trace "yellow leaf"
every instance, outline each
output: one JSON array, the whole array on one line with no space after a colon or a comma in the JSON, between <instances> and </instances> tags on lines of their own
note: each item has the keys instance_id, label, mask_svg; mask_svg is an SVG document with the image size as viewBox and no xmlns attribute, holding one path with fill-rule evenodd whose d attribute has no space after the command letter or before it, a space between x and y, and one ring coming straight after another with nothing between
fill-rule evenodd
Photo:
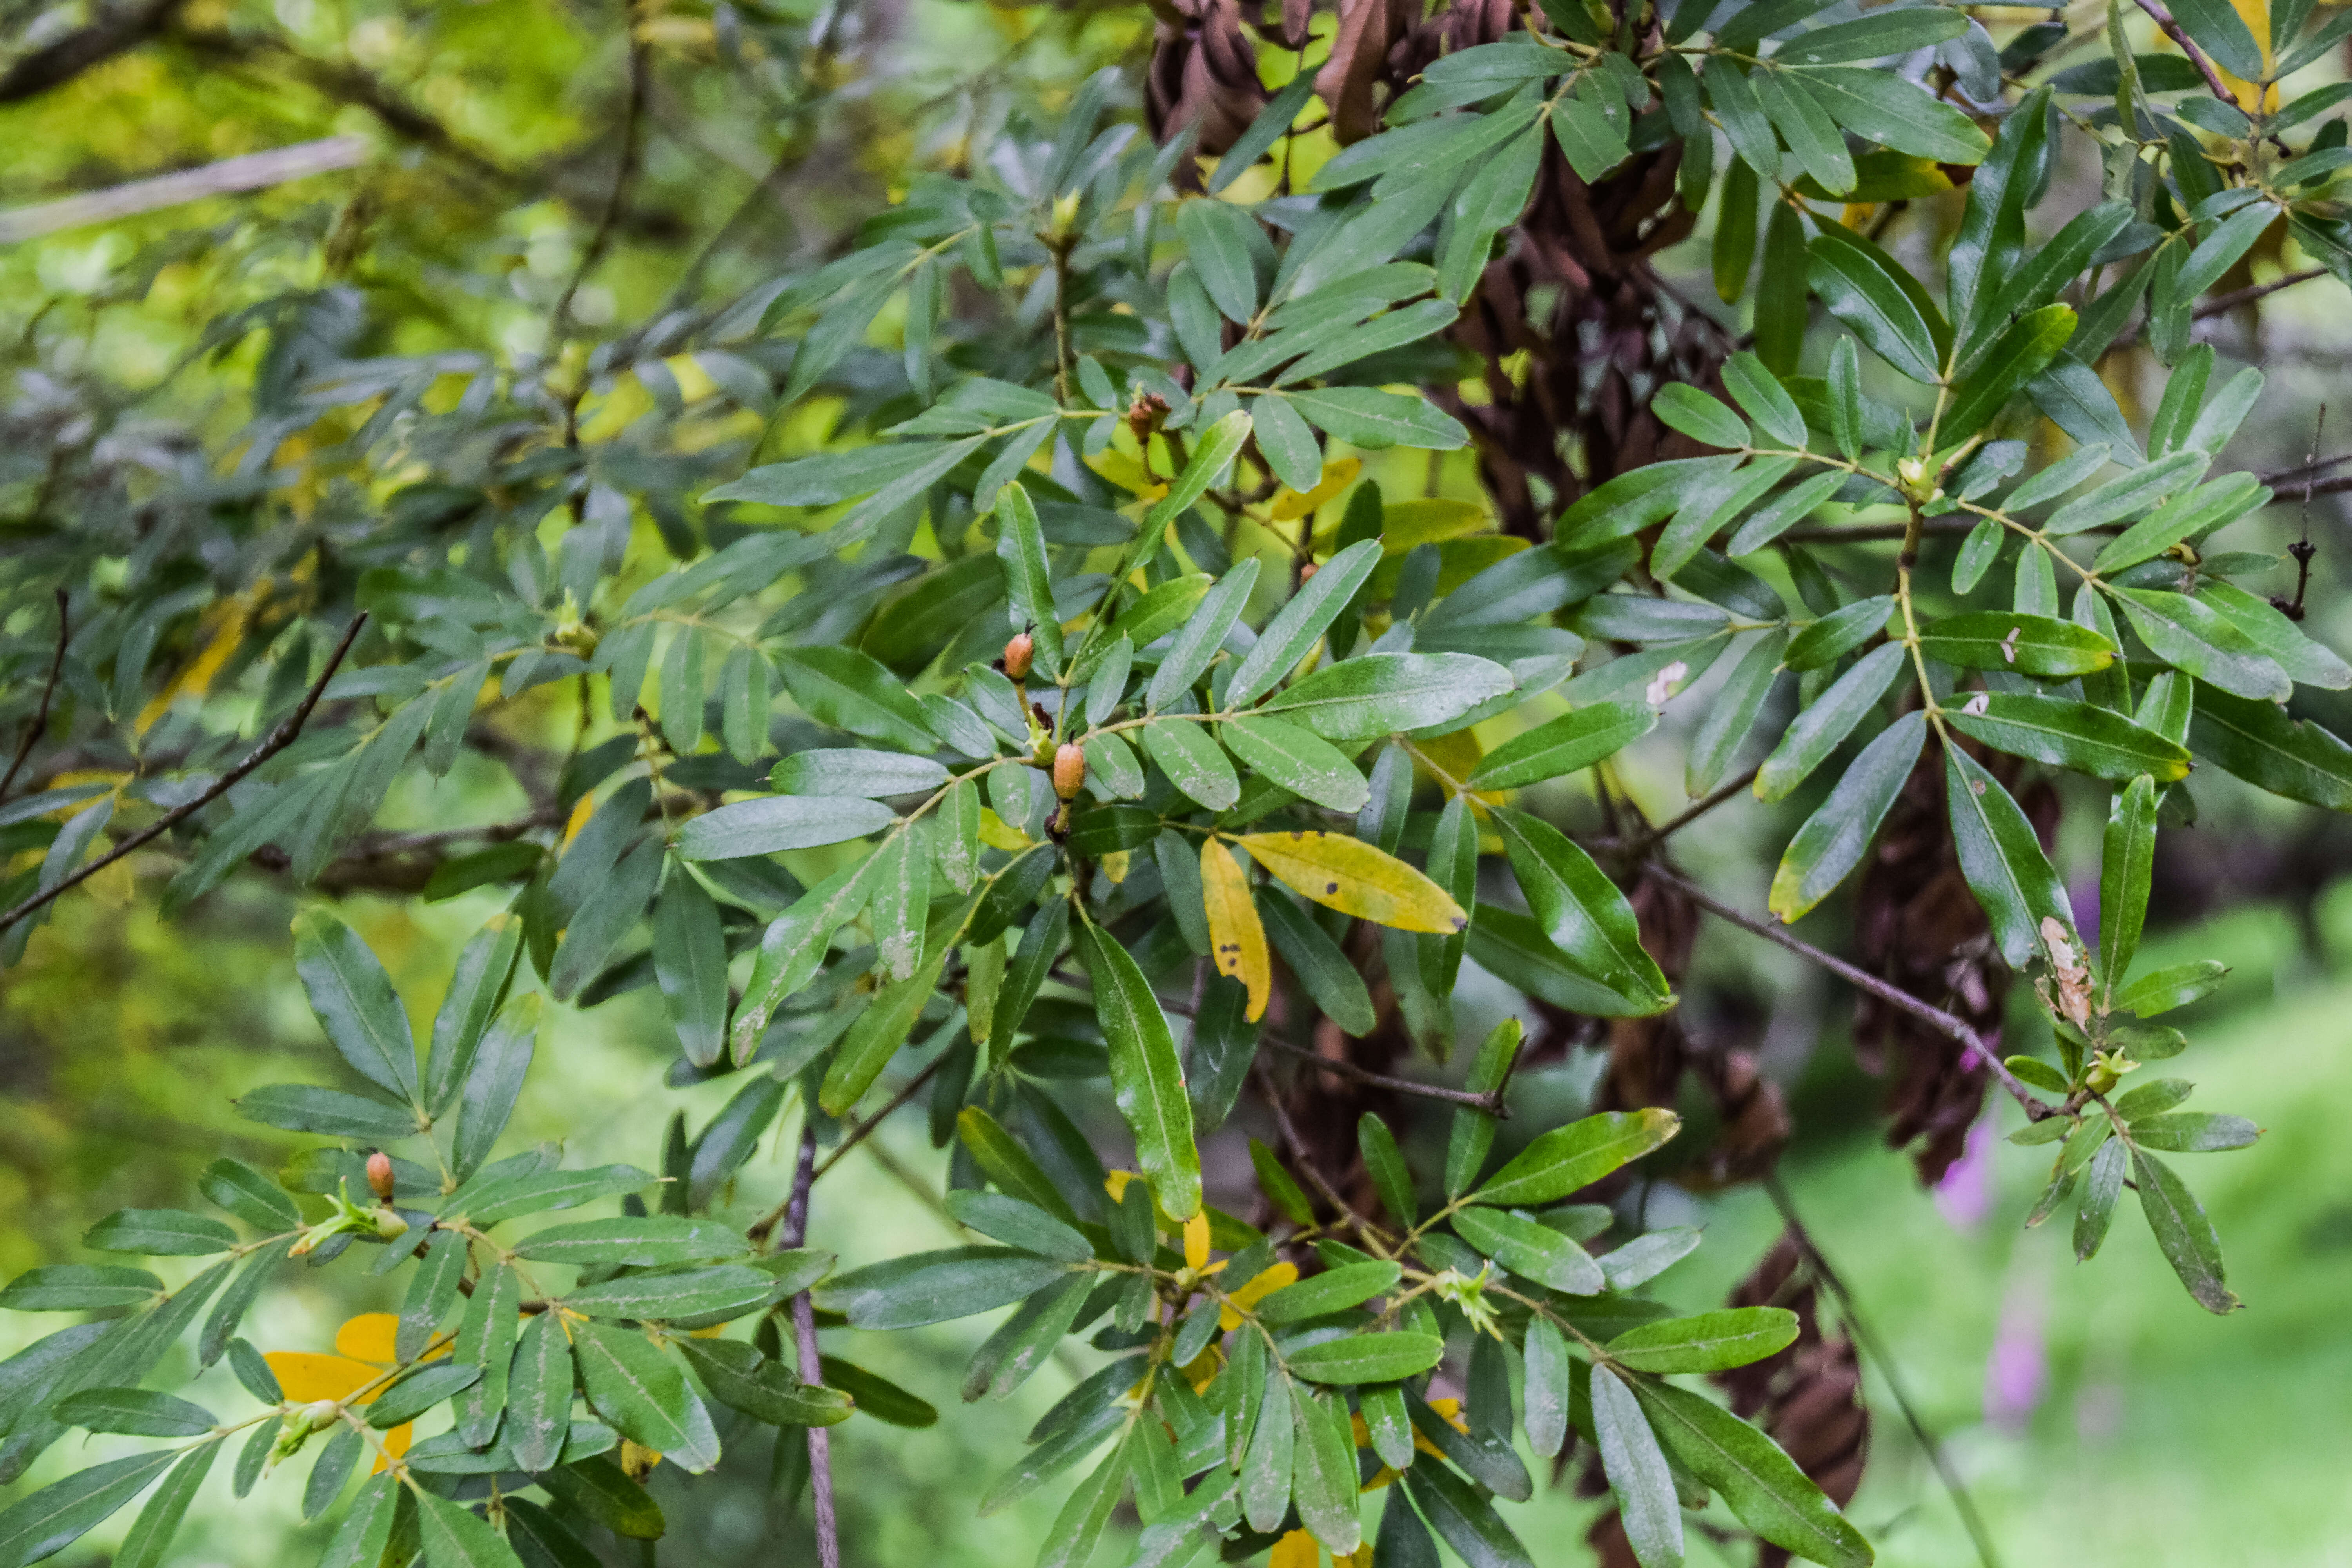
<instances>
[{"instance_id":1,"label":"yellow leaf","mask_svg":"<svg viewBox=\"0 0 2352 1568\"><path fill-rule=\"evenodd\" d=\"M1312 489L1302 493L1285 488L1278 491L1273 503L1271 514L1274 521L1289 521L1312 513L1334 498L1355 479L1361 468L1360 458L1346 458L1326 464L1318 481Z\"/></svg>"},{"instance_id":2,"label":"yellow leaf","mask_svg":"<svg viewBox=\"0 0 2352 1568\"><path fill-rule=\"evenodd\" d=\"M1314 1535L1304 1530L1295 1530L1286 1533L1276 1542L1269 1555L1267 1568L1316 1568L1320 1560L1320 1552Z\"/></svg>"},{"instance_id":3,"label":"yellow leaf","mask_svg":"<svg viewBox=\"0 0 2352 1568\"><path fill-rule=\"evenodd\" d=\"M1119 850L1105 853L1097 863L1113 884L1124 884L1130 864L1130 851Z\"/></svg>"},{"instance_id":4,"label":"yellow leaf","mask_svg":"<svg viewBox=\"0 0 2352 1568\"><path fill-rule=\"evenodd\" d=\"M1493 524L1484 507L1473 501L1441 498L1420 498L1390 503L1383 506L1381 534L1383 554L1401 555L1423 543L1433 543L1490 531Z\"/></svg>"},{"instance_id":5,"label":"yellow leaf","mask_svg":"<svg viewBox=\"0 0 2352 1568\"><path fill-rule=\"evenodd\" d=\"M1185 1222L1183 1227L1183 1253L1187 1268L1195 1270L1204 1268L1209 1261L1210 1243L1210 1226L1206 1210L1196 1214Z\"/></svg>"},{"instance_id":6,"label":"yellow leaf","mask_svg":"<svg viewBox=\"0 0 2352 1568\"><path fill-rule=\"evenodd\" d=\"M298 1405L321 1400L339 1400L383 1373L385 1369L339 1355L302 1352L269 1352L263 1356L288 1400Z\"/></svg>"},{"instance_id":7,"label":"yellow leaf","mask_svg":"<svg viewBox=\"0 0 2352 1568\"><path fill-rule=\"evenodd\" d=\"M359 1361L390 1364L399 1360L395 1348L398 1316L388 1312L373 1312L356 1315L341 1325L333 1341L336 1353Z\"/></svg>"},{"instance_id":8,"label":"yellow leaf","mask_svg":"<svg viewBox=\"0 0 2352 1568\"><path fill-rule=\"evenodd\" d=\"M370 1474L380 1474L390 1468L390 1461L402 1458L408 1451L414 1437L414 1422L401 1424L382 1434L383 1452L378 1454Z\"/></svg>"},{"instance_id":9,"label":"yellow leaf","mask_svg":"<svg viewBox=\"0 0 2352 1568\"><path fill-rule=\"evenodd\" d=\"M1479 537L1449 539L1436 543L1441 565L1434 592L1441 595L1451 592L1480 572L1529 547L1526 540L1488 535ZM1365 591L1375 603L1392 596L1402 574L1405 557L1401 553L1385 555L1368 582Z\"/></svg>"},{"instance_id":10,"label":"yellow leaf","mask_svg":"<svg viewBox=\"0 0 2352 1568\"><path fill-rule=\"evenodd\" d=\"M988 806L981 808L979 836L982 842L992 847L1010 851L1016 851L1029 847L1033 842L1024 832L1007 824Z\"/></svg>"},{"instance_id":11,"label":"yellow leaf","mask_svg":"<svg viewBox=\"0 0 2352 1568\"><path fill-rule=\"evenodd\" d=\"M1265 935L1244 871L1222 842L1213 837L1202 842L1200 869L1213 956L1219 973L1241 980L1249 994L1245 1019L1254 1022L1264 1016L1271 993L1271 968Z\"/></svg>"},{"instance_id":12,"label":"yellow leaf","mask_svg":"<svg viewBox=\"0 0 2352 1568\"><path fill-rule=\"evenodd\" d=\"M1465 929L1468 916L1445 891L1412 867L1357 838L1322 832L1292 831L1244 836L1237 840L1269 872L1307 898L1350 915L1399 930L1450 934Z\"/></svg>"},{"instance_id":13,"label":"yellow leaf","mask_svg":"<svg viewBox=\"0 0 2352 1568\"><path fill-rule=\"evenodd\" d=\"M1232 1294L1229 1303L1221 1308L1221 1329L1228 1332L1239 1328L1243 1321L1241 1313L1276 1290L1297 1282L1299 1275L1297 1267L1289 1262L1276 1262Z\"/></svg>"},{"instance_id":14,"label":"yellow leaf","mask_svg":"<svg viewBox=\"0 0 2352 1568\"><path fill-rule=\"evenodd\" d=\"M575 837L593 814L597 802L584 793L568 817L562 836L561 847L567 850Z\"/></svg>"},{"instance_id":15,"label":"yellow leaf","mask_svg":"<svg viewBox=\"0 0 2352 1568\"><path fill-rule=\"evenodd\" d=\"M1355 1551L1347 1554L1333 1557L1333 1568L1372 1568L1374 1542L1364 1540Z\"/></svg>"},{"instance_id":16,"label":"yellow leaf","mask_svg":"<svg viewBox=\"0 0 2352 1568\"><path fill-rule=\"evenodd\" d=\"M1217 1346L1212 1344L1192 1362L1180 1368L1179 1372L1196 1394L1203 1392L1225 1364L1224 1357Z\"/></svg>"},{"instance_id":17,"label":"yellow leaf","mask_svg":"<svg viewBox=\"0 0 2352 1568\"><path fill-rule=\"evenodd\" d=\"M1150 474L1139 461L1115 448L1109 448L1087 460L1089 467L1100 476L1141 499L1156 500L1167 495L1168 485Z\"/></svg>"}]
</instances>

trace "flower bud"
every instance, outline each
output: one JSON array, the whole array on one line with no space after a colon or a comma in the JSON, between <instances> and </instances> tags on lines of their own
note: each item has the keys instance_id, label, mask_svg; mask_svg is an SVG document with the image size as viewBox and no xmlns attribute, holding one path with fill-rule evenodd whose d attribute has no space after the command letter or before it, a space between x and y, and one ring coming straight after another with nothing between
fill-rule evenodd
<instances>
[{"instance_id":1,"label":"flower bud","mask_svg":"<svg viewBox=\"0 0 2352 1568\"><path fill-rule=\"evenodd\" d=\"M1082 792L1086 778L1086 758L1082 748L1075 742L1064 742L1055 754L1051 775L1055 791L1058 798L1066 802L1073 800Z\"/></svg>"},{"instance_id":2,"label":"flower bud","mask_svg":"<svg viewBox=\"0 0 2352 1568\"><path fill-rule=\"evenodd\" d=\"M373 1222L374 1234L381 1239L388 1241L405 1234L410 1227L408 1221L398 1213L387 1206L377 1211Z\"/></svg>"},{"instance_id":3,"label":"flower bud","mask_svg":"<svg viewBox=\"0 0 2352 1568\"><path fill-rule=\"evenodd\" d=\"M1312 580L1318 569L1318 564L1310 561L1301 567L1299 573L1299 581L1301 584Z\"/></svg>"},{"instance_id":4,"label":"flower bud","mask_svg":"<svg viewBox=\"0 0 2352 1568\"><path fill-rule=\"evenodd\" d=\"M1024 631L1013 636L1005 645L1003 655L1003 672L1015 682L1024 681L1032 669L1034 655L1034 641L1029 632Z\"/></svg>"},{"instance_id":5,"label":"flower bud","mask_svg":"<svg viewBox=\"0 0 2352 1568\"><path fill-rule=\"evenodd\" d=\"M310 1404L302 1413L304 1426L310 1431L325 1430L336 1424L340 1418L341 1407L337 1401L322 1399Z\"/></svg>"},{"instance_id":6,"label":"flower bud","mask_svg":"<svg viewBox=\"0 0 2352 1568\"><path fill-rule=\"evenodd\" d=\"M392 1163L387 1155L379 1150L369 1156L365 1163L366 1176L371 1189L379 1200L389 1203L394 1194L394 1181Z\"/></svg>"}]
</instances>

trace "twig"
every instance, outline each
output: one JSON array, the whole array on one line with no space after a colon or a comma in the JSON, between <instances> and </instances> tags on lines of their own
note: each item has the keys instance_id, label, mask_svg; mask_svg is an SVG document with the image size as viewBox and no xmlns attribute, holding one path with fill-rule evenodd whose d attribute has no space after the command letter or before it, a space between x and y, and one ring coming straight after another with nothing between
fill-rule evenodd
<instances>
[{"instance_id":1,"label":"twig","mask_svg":"<svg viewBox=\"0 0 2352 1568\"><path fill-rule=\"evenodd\" d=\"M2136 0L2137 4L2197 66L2209 89L2217 99L2233 107L2239 107L2237 98L2221 79L2217 68L2201 48L2191 40L2180 25L2160 0Z\"/></svg>"},{"instance_id":2,"label":"twig","mask_svg":"<svg viewBox=\"0 0 2352 1568\"><path fill-rule=\"evenodd\" d=\"M18 102L68 82L86 71L154 37L169 25L185 0L151 0L143 5L99 9L99 20L65 35L12 63L0 77L0 104Z\"/></svg>"},{"instance_id":3,"label":"twig","mask_svg":"<svg viewBox=\"0 0 2352 1568\"><path fill-rule=\"evenodd\" d=\"M195 797L172 809L150 826L125 838L108 854L81 867L55 885L0 915L0 931L6 930L64 892L156 838L217 799L296 739L369 616L363 610L356 616L330 656L324 669L294 711L284 719L256 748Z\"/></svg>"},{"instance_id":4,"label":"twig","mask_svg":"<svg viewBox=\"0 0 2352 1568\"><path fill-rule=\"evenodd\" d=\"M358 136L339 136L271 149L0 212L0 243L12 243L55 232L219 195L265 188L359 164L368 156L368 143Z\"/></svg>"},{"instance_id":5,"label":"twig","mask_svg":"<svg viewBox=\"0 0 2352 1568\"><path fill-rule=\"evenodd\" d=\"M821 1425L806 1428L819 1568L840 1568L840 1550L830 1459L828 1429ZM810 1193L815 1174L816 1130L814 1114L804 1114L804 1125L800 1142L793 1192L787 1205L780 1251L799 1247L806 1239ZM800 1379L806 1384L823 1382L811 1295L805 1289L792 1298L792 1310Z\"/></svg>"},{"instance_id":6,"label":"twig","mask_svg":"<svg viewBox=\"0 0 2352 1568\"><path fill-rule=\"evenodd\" d=\"M2286 275L2264 283L2252 285L2210 298L2195 306L2191 312L2192 320L2200 321L2227 312L2286 289L2329 275L2324 268L2314 268ZM2145 317L2117 334L2108 349L2129 348L2137 342L2144 332L2147 322Z\"/></svg>"},{"instance_id":7,"label":"twig","mask_svg":"<svg viewBox=\"0 0 2352 1568\"><path fill-rule=\"evenodd\" d=\"M1662 825L1645 829L1612 847L1633 854L1644 853L1658 843L1749 788L1759 770L1752 768L1727 782Z\"/></svg>"},{"instance_id":8,"label":"twig","mask_svg":"<svg viewBox=\"0 0 2352 1568\"><path fill-rule=\"evenodd\" d=\"M1779 924L1753 917L1721 902L1687 879L1654 863L1644 863L1643 873L1678 891L1699 907L1729 922L1795 952L1889 1005L1907 1013L1959 1044L2001 1082L2024 1110L2030 1120L2039 1121L2060 1112L2030 1092L1968 1023L1837 957L1793 936Z\"/></svg>"},{"instance_id":9,"label":"twig","mask_svg":"<svg viewBox=\"0 0 2352 1568\"><path fill-rule=\"evenodd\" d=\"M1915 1407L1894 1359L1863 1317L1852 1292L1825 1258L1799 1216L1778 1172L1767 1175L1762 1182L1787 1230L1817 1277L1837 1300L1844 1322L1864 1352L1875 1363L1906 1423L1928 1458L1969 1535L1983 1568L2000 1568L1999 1551L1966 1486L1937 1439Z\"/></svg>"},{"instance_id":10,"label":"twig","mask_svg":"<svg viewBox=\"0 0 2352 1568\"><path fill-rule=\"evenodd\" d=\"M550 355L559 351L568 325L574 297L592 270L602 261L625 209L640 159L639 131L647 88L649 66L646 48L637 37L634 0L624 5L623 16L628 53L628 89L618 164L607 201L580 262L551 313L548 342Z\"/></svg>"},{"instance_id":11,"label":"twig","mask_svg":"<svg viewBox=\"0 0 2352 1568\"><path fill-rule=\"evenodd\" d=\"M1428 1084L1369 1070L1352 1063L1323 1057L1318 1053L1266 1033L1261 1037L1264 1042L1290 1056L1310 1063L1340 1078L1396 1092L1471 1107L1502 1119L1510 1114L1498 1093L1481 1093Z\"/></svg>"},{"instance_id":12,"label":"twig","mask_svg":"<svg viewBox=\"0 0 2352 1568\"><path fill-rule=\"evenodd\" d=\"M1790 542L1851 542L1899 541L1907 536L1908 521L1863 525L1806 524L1792 527L1778 537ZM1920 530L1926 535L1956 535L1968 533L1979 522L1973 516L1923 518Z\"/></svg>"},{"instance_id":13,"label":"twig","mask_svg":"<svg viewBox=\"0 0 2352 1568\"><path fill-rule=\"evenodd\" d=\"M1303 1172L1328 1204L1361 1235L1370 1232L1369 1222L1358 1214L1323 1174L1312 1160L1305 1142L1283 1105L1278 1091L1262 1065L1252 1072L1298 1169Z\"/></svg>"},{"instance_id":14,"label":"twig","mask_svg":"<svg viewBox=\"0 0 2352 1568\"><path fill-rule=\"evenodd\" d=\"M68 590L61 586L54 590L59 619L55 653L35 716L28 724L5 775L0 775L0 799L4 799L40 736L45 732L54 694L59 680L68 641Z\"/></svg>"}]
</instances>

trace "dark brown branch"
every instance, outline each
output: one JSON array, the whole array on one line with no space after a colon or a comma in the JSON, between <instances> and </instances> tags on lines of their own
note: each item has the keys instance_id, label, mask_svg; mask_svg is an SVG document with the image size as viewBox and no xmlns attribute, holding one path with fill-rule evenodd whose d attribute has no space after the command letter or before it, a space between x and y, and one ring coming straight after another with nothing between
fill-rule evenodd
<instances>
[{"instance_id":1,"label":"dark brown branch","mask_svg":"<svg viewBox=\"0 0 2352 1568\"><path fill-rule=\"evenodd\" d=\"M1313 1162L1307 1144L1283 1105L1280 1094L1262 1064L1253 1069L1253 1075L1297 1166L1327 1201L1360 1235L1370 1235L1372 1228L1368 1221L1356 1212Z\"/></svg>"},{"instance_id":2,"label":"dark brown branch","mask_svg":"<svg viewBox=\"0 0 2352 1568\"><path fill-rule=\"evenodd\" d=\"M15 61L0 78L0 105L20 101L67 83L89 69L145 43L163 32L185 0L147 0L146 4L100 13L98 19Z\"/></svg>"},{"instance_id":3,"label":"dark brown branch","mask_svg":"<svg viewBox=\"0 0 2352 1568\"><path fill-rule=\"evenodd\" d=\"M830 1459L828 1428L813 1425L806 1429L819 1568L840 1568L840 1550ZM801 1247L806 1238L810 1194L815 1173L816 1134L814 1116L805 1115L792 1194L787 1203L780 1251ZM803 1384L815 1384L823 1381L812 1300L805 1289L791 1299L799 1376Z\"/></svg>"},{"instance_id":4,"label":"dark brown branch","mask_svg":"<svg viewBox=\"0 0 2352 1568\"><path fill-rule=\"evenodd\" d=\"M40 736L45 732L54 695L60 679L69 635L68 593L62 585L54 590L58 617L58 636L52 662L36 712L23 736L5 775L0 775L0 799L4 799Z\"/></svg>"},{"instance_id":5,"label":"dark brown branch","mask_svg":"<svg viewBox=\"0 0 2352 1568\"><path fill-rule=\"evenodd\" d=\"M2031 1120L2039 1121L2059 1112L2025 1088L1969 1024L1847 962L1795 937L1778 923L1750 916L1716 899L1698 886L1664 868L1650 862L1642 867L1644 874L1678 891L1695 904L1719 918L1796 952L1881 1001L1916 1018L1959 1044L2005 1086Z\"/></svg>"},{"instance_id":6,"label":"dark brown branch","mask_svg":"<svg viewBox=\"0 0 2352 1568\"><path fill-rule=\"evenodd\" d=\"M2160 0L2137 0L2137 5L2195 64L2211 93L2218 99L2234 108L2239 107L2236 97L2222 80L2216 67L2200 47L2193 42L2180 25ZM2127 129L2126 134L2137 134L2135 127Z\"/></svg>"},{"instance_id":7,"label":"dark brown branch","mask_svg":"<svg viewBox=\"0 0 2352 1568\"><path fill-rule=\"evenodd\" d=\"M2192 309L2192 320L2203 320L2230 311L2280 291L2328 275L2325 268L2314 268L2286 275L2265 283L2252 285L2205 300ZM2128 348L2136 344L2145 333L2145 317L2118 333L2109 350Z\"/></svg>"},{"instance_id":8,"label":"dark brown branch","mask_svg":"<svg viewBox=\"0 0 2352 1568\"><path fill-rule=\"evenodd\" d=\"M648 89L649 67L647 51L637 37L632 4L624 5L623 16L627 46L627 91L618 161L609 195L581 260L551 312L548 353L557 353L568 328L573 299L593 268L603 260L625 210L640 160L640 127Z\"/></svg>"},{"instance_id":9,"label":"dark brown branch","mask_svg":"<svg viewBox=\"0 0 2352 1568\"><path fill-rule=\"evenodd\" d=\"M1916 1410L1895 1362L1861 1314L1852 1291L1827 1260L1795 1210L1791 1197L1777 1171L1766 1174L1762 1184L1780 1215L1789 1237L1799 1248L1814 1275L1837 1300L1843 1320L1855 1341L1877 1365L1909 1428L1929 1459L1970 1537L1983 1568L2000 1568L1997 1547L1961 1477L1950 1462L1941 1444Z\"/></svg>"},{"instance_id":10,"label":"dark brown branch","mask_svg":"<svg viewBox=\"0 0 2352 1568\"><path fill-rule=\"evenodd\" d=\"M155 839L217 799L296 739L322 696L324 690L369 617L365 611L358 613L332 651L323 670L297 708L254 749L196 796L166 813L150 826L123 839L108 854L83 866L53 887L32 897L0 916L0 931L6 930L68 889Z\"/></svg>"},{"instance_id":11,"label":"dark brown branch","mask_svg":"<svg viewBox=\"0 0 2352 1568\"><path fill-rule=\"evenodd\" d=\"M1481 1093L1433 1085L1369 1070L1348 1061L1330 1058L1267 1033L1261 1035L1263 1042L1289 1056L1313 1065L1338 1077L1398 1093L1466 1106L1504 1119L1510 1114L1499 1093Z\"/></svg>"},{"instance_id":12,"label":"dark brown branch","mask_svg":"<svg viewBox=\"0 0 2352 1568\"><path fill-rule=\"evenodd\" d=\"M812 1180L821 1177L850 1152L860 1144L887 1119L905 1105L929 1083L946 1058L944 1051L930 1061L877 1112L858 1123L814 1170ZM746 1234L755 1244L761 1243L781 1224L788 1223L793 1204L805 1200L797 1191L749 1227Z\"/></svg>"},{"instance_id":13,"label":"dark brown branch","mask_svg":"<svg viewBox=\"0 0 2352 1568\"><path fill-rule=\"evenodd\" d=\"M1596 847L1606 847L1622 853L1642 854L1674 834L1749 788L1759 770L1753 768L1726 783L1660 826L1646 829L1623 841L1593 841Z\"/></svg>"}]
</instances>

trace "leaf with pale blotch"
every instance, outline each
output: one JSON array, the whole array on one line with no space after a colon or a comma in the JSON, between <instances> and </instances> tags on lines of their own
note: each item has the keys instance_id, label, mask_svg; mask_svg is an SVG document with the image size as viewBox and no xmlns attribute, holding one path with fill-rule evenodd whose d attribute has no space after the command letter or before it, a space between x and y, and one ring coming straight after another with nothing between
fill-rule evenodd
<instances>
[{"instance_id":1,"label":"leaf with pale blotch","mask_svg":"<svg viewBox=\"0 0 2352 1568\"><path fill-rule=\"evenodd\" d=\"M1255 1023L1265 1015L1271 991L1271 967L1265 934L1244 872L1222 841L1213 837L1203 841L1200 857L1201 878L1213 958L1219 973L1240 981L1249 993L1245 1020Z\"/></svg>"},{"instance_id":2,"label":"leaf with pale blotch","mask_svg":"<svg viewBox=\"0 0 2352 1568\"><path fill-rule=\"evenodd\" d=\"M1359 918L1400 930L1450 934L1465 929L1468 916L1457 902L1422 872L1362 840L1325 832L1292 831L1247 835L1236 840L1273 875L1309 899Z\"/></svg>"}]
</instances>

